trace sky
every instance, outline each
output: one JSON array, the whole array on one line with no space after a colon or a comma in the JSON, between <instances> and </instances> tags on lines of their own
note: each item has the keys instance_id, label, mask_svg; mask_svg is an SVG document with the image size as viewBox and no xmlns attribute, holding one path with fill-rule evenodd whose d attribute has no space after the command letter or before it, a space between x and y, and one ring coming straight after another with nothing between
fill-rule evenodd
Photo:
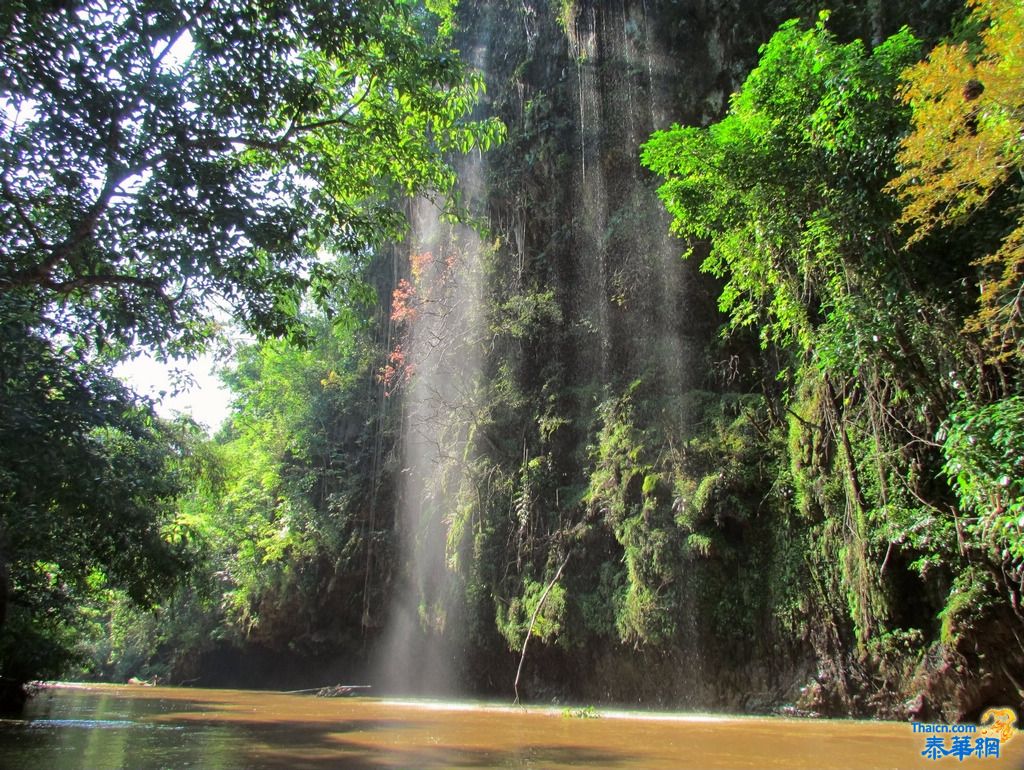
<instances>
[{"instance_id":1,"label":"sky","mask_svg":"<svg viewBox=\"0 0 1024 770\"><path fill-rule=\"evenodd\" d=\"M178 413L188 413L212 434L219 428L229 413L230 394L214 373L215 362L212 355L204 355L191 362L181 361L164 364L143 353L134 360L120 364L115 370L115 374L141 395L147 395L157 400L157 412L163 417L171 417ZM180 393L174 393L175 370L183 370L194 382ZM160 396L162 390L166 395Z\"/></svg>"}]
</instances>

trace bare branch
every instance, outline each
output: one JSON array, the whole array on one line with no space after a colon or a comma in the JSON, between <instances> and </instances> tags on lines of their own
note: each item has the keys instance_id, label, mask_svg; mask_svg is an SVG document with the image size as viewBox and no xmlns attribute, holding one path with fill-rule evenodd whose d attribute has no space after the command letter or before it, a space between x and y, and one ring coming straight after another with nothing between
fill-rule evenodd
<instances>
[{"instance_id":1,"label":"bare branch","mask_svg":"<svg viewBox=\"0 0 1024 770\"><path fill-rule=\"evenodd\" d=\"M520 660L514 683L514 690L515 696L514 705L520 702L518 687L526 654L528 642L532 633L540 612L549 593L561 576L564 569L568 562L572 552L569 551L554 575L553 579L549 582L541 596L535 609L523 643Z\"/></svg>"}]
</instances>

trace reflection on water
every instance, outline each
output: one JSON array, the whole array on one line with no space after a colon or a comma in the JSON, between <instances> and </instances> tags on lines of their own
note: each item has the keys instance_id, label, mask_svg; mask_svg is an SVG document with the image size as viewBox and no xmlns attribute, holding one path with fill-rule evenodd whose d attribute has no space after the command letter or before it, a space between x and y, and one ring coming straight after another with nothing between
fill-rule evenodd
<instances>
[{"instance_id":1,"label":"reflection on water","mask_svg":"<svg viewBox=\"0 0 1024 770\"><path fill-rule=\"evenodd\" d=\"M825 720L815 721L599 712L599 718L571 718L559 710L377 700L364 698L336 699L246 691L97 686L45 688L30 704L23 720L0 720L0 766L28 770L201 768L205 770L252 768L547 768L784 768L845 769L946 767L1005 769L1024 767L1024 738L1005 745L1001 758L929 760L921 755L923 740L906 724ZM590 709L574 713L592 717Z\"/></svg>"}]
</instances>

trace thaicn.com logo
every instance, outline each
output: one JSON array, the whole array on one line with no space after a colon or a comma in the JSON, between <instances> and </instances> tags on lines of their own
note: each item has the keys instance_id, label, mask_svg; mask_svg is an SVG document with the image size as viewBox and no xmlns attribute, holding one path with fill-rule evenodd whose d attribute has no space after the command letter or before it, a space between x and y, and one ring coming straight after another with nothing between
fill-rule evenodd
<instances>
[{"instance_id":1,"label":"thaicn.com logo","mask_svg":"<svg viewBox=\"0 0 1024 770\"><path fill-rule=\"evenodd\" d=\"M924 747L920 754L931 761L953 756L962 762L965 758L999 759L1002 747L1016 735L1017 715L1011 707L987 709L978 724L964 724L912 723L913 733L924 735Z\"/></svg>"}]
</instances>

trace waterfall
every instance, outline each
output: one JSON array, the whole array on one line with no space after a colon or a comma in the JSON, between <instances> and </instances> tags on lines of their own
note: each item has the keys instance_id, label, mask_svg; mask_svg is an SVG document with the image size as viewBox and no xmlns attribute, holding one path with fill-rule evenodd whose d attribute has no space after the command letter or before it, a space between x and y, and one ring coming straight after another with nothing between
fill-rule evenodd
<instances>
[{"instance_id":1,"label":"waterfall","mask_svg":"<svg viewBox=\"0 0 1024 770\"><path fill-rule=\"evenodd\" d=\"M401 473L396 532L400 553L401 584L395 592L382 657L378 662L379 678L387 689L407 693L441 693L456 690L461 584L455 565L456 532L461 523L463 488L472 459L471 435L476 415L481 361L479 260L482 246L479 236L467 227L453 227L439 220L440 209L430 201L418 200L413 204L409 278L397 288L404 331L396 348L402 369L390 384L401 389L402 409ZM475 175L479 157L462 169L463 180Z\"/></svg>"},{"instance_id":2,"label":"waterfall","mask_svg":"<svg viewBox=\"0 0 1024 770\"><path fill-rule=\"evenodd\" d=\"M410 203L405 276L399 280L392 300L392 319L398 327L385 386L402 403L399 492L395 531L399 553L398 584L394 590L389 619L374 664L378 686L390 692L409 694L447 694L458 692L464 683L460 667L464 586L457 567L459 544L471 512L465 501L465 489L473 456L473 432L477 419L482 357L482 256L485 248L479 232L471 226L452 224L444 214L447 200L419 198ZM463 204L469 212L480 210L485 160L478 151L455 162ZM486 45L481 43L473 59L482 60Z\"/></svg>"},{"instance_id":3,"label":"waterfall","mask_svg":"<svg viewBox=\"0 0 1024 770\"><path fill-rule=\"evenodd\" d=\"M575 53L579 87L579 127L580 155L578 201L580 227L577 234L578 254L591 261L592 268L579 271L584 279L580 294L582 319L597 334L598 356L595 374L602 382L608 379L612 340L608 290L609 274L608 254L605 239L608 223L608 195L602 157L605 150L600 128L603 123L603 102L599 77L601 58L597 7L583 9L575 20L576 30L569 38L577 42L572 47Z\"/></svg>"}]
</instances>

